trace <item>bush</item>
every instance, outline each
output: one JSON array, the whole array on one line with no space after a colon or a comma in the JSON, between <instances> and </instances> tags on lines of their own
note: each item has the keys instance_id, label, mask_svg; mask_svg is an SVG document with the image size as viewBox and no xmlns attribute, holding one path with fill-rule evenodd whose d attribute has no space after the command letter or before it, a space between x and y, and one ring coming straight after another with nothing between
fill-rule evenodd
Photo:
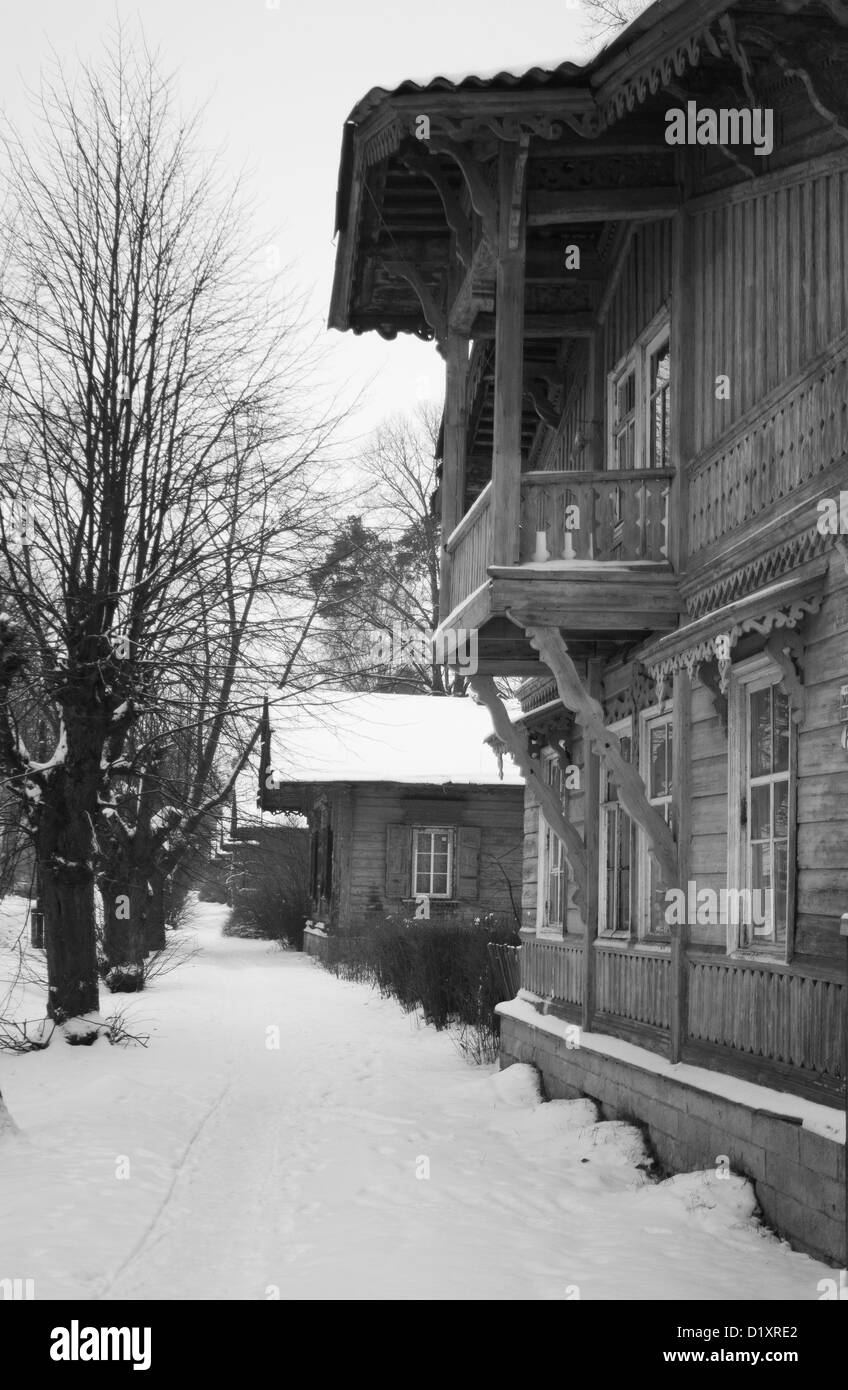
<instances>
[{"instance_id":1,"label":"bush","mask_svg":"<svg viewBox=\"0 0 848 1390\"><path fill-rule=\"evenodd\" d=\"M255 829L248 833L257 838L235 843L230 881L230 890L233 915L225 934L276 940L289 949L302 950L304 922L309 908L308 879L308 838L303 830L287 827Z\"/></svg>"},{"instance_id":2,"label":"bush","mask_svg":"<svg viewBox=\"0 0 848 1390\"><path fill-rule=\"evenodd\" d=\"M354 938L343 935L332 936L326 968L342 979L373 983L383 996L396 998L406 1012L421 1011L425 1021L439 1030L450 1028L458 1030L457 1042L463 1055L476 1062L492 1061L497 1051L498 1021L494 1006L506 997L500 976L493 968L487 947L491 940L514 946L521 942L514 928L496 925L490 917L467 923L445 923L387 919Z\"/></svg>"}]
</instances>

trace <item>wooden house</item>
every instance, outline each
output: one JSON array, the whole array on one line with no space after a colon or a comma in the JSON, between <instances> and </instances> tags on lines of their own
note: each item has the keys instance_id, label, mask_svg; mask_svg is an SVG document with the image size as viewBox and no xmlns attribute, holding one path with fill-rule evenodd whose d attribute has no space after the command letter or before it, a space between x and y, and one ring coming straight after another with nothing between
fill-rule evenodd
<instances>
[{"instance_id":1,"label":"wooden house","mask_svg":"<svg viewBox=\"0 0 848 1390\"><path fill-rule=\"evenodd\" d=\"M332 931L354 932L388 917L466 921L492 914L498 923L520 925L523 828L523 790L520 776L485 743L492 729L486 710L469 697L378 694L348 695L338 692L297 709L271 703L264 717L260 773L260 805L264 811L295 811L307 816L310 830L309 877L310 917Z\"/></svg>"},{"instance_id":2,"label":"wooden house","mask_svg":"<svg viewBox=\"0 0 848 1390\"><path fill-rule=\"evenodd\" d=\"M472 683L526 780L521 993L502 1009L502 1060L535 1060L552 1095L593 1094L609 1113L642 1119L668 1169L729 1163L752 1178L767 1219L804 1248L844 1262L846 947L839 920L848 910L848 85L848 5L839 0L658 0L590 63L370 91L345 123L337 201L338 247L330 326L433 340L447 367L440 494L443 543L440 635L448 646L464 628L479 636L479 670ZM526 676L520 718L509 718L491 683L495 674Z\"/></svg>"}]
</instances>

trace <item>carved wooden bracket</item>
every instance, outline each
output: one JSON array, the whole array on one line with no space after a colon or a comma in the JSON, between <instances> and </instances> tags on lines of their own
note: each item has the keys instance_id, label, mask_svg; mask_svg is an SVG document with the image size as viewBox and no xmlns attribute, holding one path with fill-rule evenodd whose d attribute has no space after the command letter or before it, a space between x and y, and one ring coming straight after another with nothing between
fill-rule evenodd
<instances>
[{"instance_id":1,"label":"carved wooden bracket","mask_svg":"<svg viewBox=\"0 0 848 1390\"><path fill-rule=\"evenodd\" d=\"M753 88L752 81L752 72L749 58L743 44L738 40L735 25L730 14L726 13L718 17L717 23L722 33L729 52L740 73L748 103L752 108L760 105Z\"/></svg>"},{"instance_id":2,"label":"carved wooden bracket","mask_svg":"<svg viewBox=\"0 0 848 1390\"><path fill-rule=\"evenodd\" d=\"M436 188L442 203L447 223L455 237L457 254L463 265L470 268L472 253L472 235L470 222L463 209L455 191L448 180L440 159L434 154L430 156L409 152L401 156L407 167L425 176Z\"/></svg>"},{"instance_id":3,"label":"carved wooden bracket","mask_svg":"<svg viewBox=\"0 0 848 1390\"><path fill-rule=\"evenodd\" d=\"M554 788L546 782L543 763L531 753L527 733L512 723L508 711L499 697L492 677L477 675L470 678L469 685L489 711L495 731L531 788L546 820L556 835L561 839L577 885L574 900L585 922L586 895L588 868L584 842L576 827L566 818Z\"/></svg>"},{"instance_id":4,"label":"carved wooden bracket","mask_svg":"<svg viewBox=\"0 0 848 1390\"><path fill-rule=\"evenodd\" d=\"M485 237L493 248L497 246L498 220L497 201L487 179L484 166L475 159L466 148L449 140L433 136L428 144L434 154L445 154L454 160L459 167L464 177L472 207L481 219Z\"/></svg>"},{"instance_id":5,"label":"carved wooden bracket","mask_svg":"<svg viewBox=\"0 0 848 1390\"><path fill-rule=\"evenodd\" d=\"M726 735L728 731L728 702L726 694L722 691L718 668L716 662L706 662L699 667L699 676L702 683L710 693L714 709Z\"/></svg>"},{"instance_id":6,"label":"carved wooden bracket","mask_svg":"<svg viewBox=\"0 0 848 1390\"><path fill-rule=\"evenodd\" d=\"M557 628L526 626L525 631L528 639L555 677L560 695L566 707L570 709L601 757L618 790L621 802L629 816L644 830L650 851L655 859L664 883L675 886L679 876L677 850L672 834L662 815L649 801L646 788L636 765L624 760L619 739L606 725L602 706L584 685L569 653L565 642Z\"/></svg>"},{"instance_id":7,"label":"carved wooden bracket","mask_svg":"<svg viewBox=\"0 0 848 1390\"><path fill-rule=\"evenodd\" d=\"M664 674L670 674L685 667L692 674L696 668L701 668L701 679L709 690L715 689L722 697L726 696L729 684L733 648L741 637L753 633L758 633L770 640L772 635L779 635L784 647L791 650L795 658L800 660L800 638L796 641L797 634L790 636L807 615L818 613L821 606L821 595L815 594L766 611L760 617L754 616L743 617L734 622L729 620L726 630L699 639L676 653L658 662L646 662L655 680ZM709 670L709 663L717 664L717 680ZM716 699L716 707L726 725L726 709L723 713Z\"/></svg>"},{"instance_id":8,"label":"carved wooden bracket","mask_svg":"<svg viewBox=\"0 0 848 1390\"><path fill-rule=\"evenodd\" d=\"M780 632L773 632L767 641L765 649L781 669L784 683L788 696L792 718L797 723L803 723L806 711L806 693L804 687L804 661L805 645L799 633L792 630L785 630Z\"/></svg>"},{"instance_id":9,"label":"carved wooden bracket","mask_svg":"<svg viewBox=\"0 0 848 1390\"><path fill-rule=\"evenodd\" d=\"M848 90L844 77L845 65L848 60L848 44L822 35L820 31L792 26L791 34L776 36L767 30L751 25L740 31L740 39L755 46L772 59L786 77L798 77L804 86L810 103L820 116L848 140ZM833 10L834 17L842 24L848 22Z\"/></svg>"},{"instance_id":10,"label":"carved wooden bracket","mask_svg":"<svg viewBox=\"0 0 848 1390\"><path fill-rule=\"evenodd\" d=\"M439 349L443 353L447 332L447 320L446 315L435 299L431 291L415 268L404 261L388 261L384 263L386 272L406 280L415 291L421 305L422 311L429 326L433 329Z\"/></svg>"}]
</instances>

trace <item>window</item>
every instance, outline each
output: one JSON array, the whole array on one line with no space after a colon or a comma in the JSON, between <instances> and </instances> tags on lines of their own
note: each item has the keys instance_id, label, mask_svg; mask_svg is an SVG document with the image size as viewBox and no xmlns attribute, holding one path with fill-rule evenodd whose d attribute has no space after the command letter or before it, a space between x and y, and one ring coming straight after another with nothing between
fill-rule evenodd
<instances>
[{"instance_id":1,"label":"window","mask_svg":"<svg viewBox=\"0 0 848 1390\"><path fill-rule=\"evenodd\" d=\"M569 868L562 841L551 828L540 809L539 816L538 897L537 902L537 934L560 937L564 934L567 917L567 895L569 876ZM567 793L565 788L563 768L556 754L549 752L543 755L546 782L557 791L564 810L567 815Z\"/></svg>"},{"instance_id":2,"label":"window","mask_svg":"<svg viewBox=\"0 0 848 1390\"><path fill-rule=\"evenodd\" d=\"M788 696L781 686L779 669L765 656L744 663L733 675L731 690L731 750L728 854L728 949L746 948L787 957L790 920L790 869L794 864L794 776L791 714Z\"/></svg>"},{"instance_id":3,"label":"window","mask_svg":"<svg viewBox=\"0 0 848 1390\"><path fill-rule=\"evenodd\" d=\"M636 372L634 366L627 366L615 381L613 397L613 448L614 468L622 470L636 468Z\"/></svg>"},{"instance_id":4,"label":"window","mask_svg":"<svg viewBox=\"0 0 848 1390\"><path fill-rule=\"evenodd\" d=\"M669 339L666 331L657 342L648 349L647 358L648 373L647 382L647 425L648 429L647 452L648 466L652 468L668 467L670 460L670 356Z\"/></svg>"},{"instance_id":5,"label":"window","mask_svg":"<svg viewBox=\"0 0 848 1390\"><path fill-rule=\"evenodd\" d=\"M413 882L415 895L425 894L430 897L448 898L451 894L453 863L453 833L447 828L421 828L415 830L413 836Z\"/></svg>"},{"instance_id":6,"label":"window","mask_svg":"<svg viewBox=\"0 0 848 1390\"><path fill-rule=\"evenodd\" d=\"M632 926L632 874L634 834L632 822L618 800L618 791L607 768L602 763L601 774L599 917L600 930L605 934L629 934ZM611 732L618 736L623 757L629 762L632 757L632 732L630 719L611 726Z\"/></svg>"},{"instance_id":7,"label":"window","mask_svg":"<svg viewBox=\"0 0 848 1390\"><path fill-rule=\"evenodd\" d=\"M671 374L670 342L667 317L664 313L640 339L610 375L608 400L609 438L609 467L618 470L667 467L671 466L670 437Z\"/></svg>"},{"instance_id":8,"label":"window","mask_svg":"<svg viewBox=\"0 0 848 1390\"><path fill-rule=\"evenodd\" d=\"M650 804L657 809L670 826L672 819L673 741L673 715L669 709L662 714L647 712L642 716L641 737L641 771ZM655 862L649 852L645 835L638 831L639 935L669 937L670 929L665 918L666 906L665 889Z\"/></svg>"}]
</instances>

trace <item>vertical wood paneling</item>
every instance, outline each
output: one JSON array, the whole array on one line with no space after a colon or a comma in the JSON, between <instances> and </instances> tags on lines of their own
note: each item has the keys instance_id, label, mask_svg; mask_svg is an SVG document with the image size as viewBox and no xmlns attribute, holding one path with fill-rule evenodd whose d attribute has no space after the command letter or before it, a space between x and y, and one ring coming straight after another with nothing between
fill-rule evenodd
<instances>
[{"instance_id":1,"label":"vertical wood paneling","mask_svg":"<svg viewBox=\"0 0 848 1390\"><path fill-rule=\"evenodd\" d=\"M767 394L817 356L848 329L845 240L848 233L848 174L836 171L728 205L707 207L693 214L693 261L691 291L696 309L692 362L696 386L694 448L700 453ZM715 401L714 382L720 373L731 376L731 402Z\"/></svg>"}]
</instances>

